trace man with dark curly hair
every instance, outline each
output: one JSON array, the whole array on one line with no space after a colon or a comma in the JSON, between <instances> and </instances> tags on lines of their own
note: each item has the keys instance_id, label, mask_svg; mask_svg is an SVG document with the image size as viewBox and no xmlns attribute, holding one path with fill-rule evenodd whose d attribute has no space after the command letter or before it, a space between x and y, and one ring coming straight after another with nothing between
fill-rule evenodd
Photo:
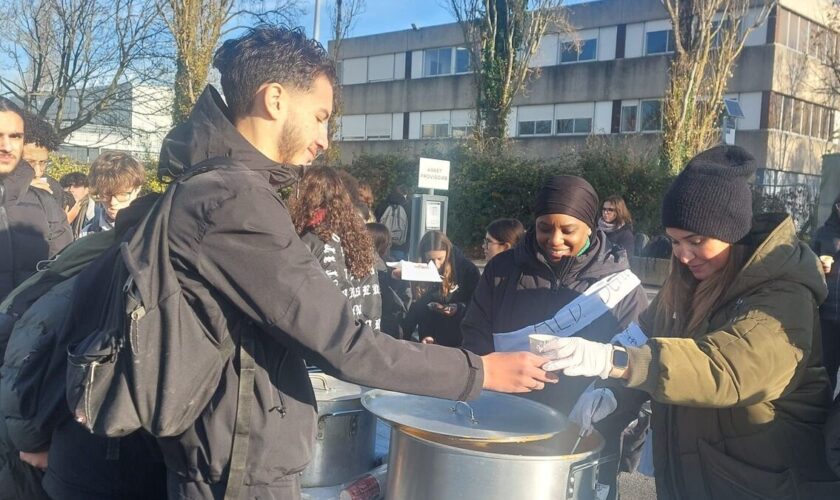
<instances>
[{"instance_id":1,"label":"man with dark curly hair","mask_svg":"<svg viewBox=\"0 0 840 500\"><path fill-rule=\"evenodd\" d=\"M49 164L49 155L57 150L61 142L54 129L50 124L32 113L24 112L24 121L26 132L25 143L23 147L23 158L35 171L35 177L32 182L32 186L46 190L51 193L61 207L66 211L74 205L74 201L69 194L65 193L59 181L48 175L47 171Z\"/></svg>"}]
</instances>

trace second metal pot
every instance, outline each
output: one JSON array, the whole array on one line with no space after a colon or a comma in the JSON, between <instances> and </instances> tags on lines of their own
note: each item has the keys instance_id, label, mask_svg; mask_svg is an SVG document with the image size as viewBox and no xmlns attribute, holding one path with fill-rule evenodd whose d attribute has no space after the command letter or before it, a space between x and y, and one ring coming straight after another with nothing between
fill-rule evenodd
<instances>
[{"instance_id":1,"label":"second metal pot","mask_svg":"<svg viewBox=\"0 0 840 500\"><path fill-rule=\"evenodd\" d=\"M375 453L375 417L361 405L360 398L365 389L360 386L344 382L322 373L311 373L310 377L318 405L318 418L316 439L312 460L302 474L301 481L302 487L318 487L338 485L371 469L374 465Z\"/></svg>"}]
</instances>

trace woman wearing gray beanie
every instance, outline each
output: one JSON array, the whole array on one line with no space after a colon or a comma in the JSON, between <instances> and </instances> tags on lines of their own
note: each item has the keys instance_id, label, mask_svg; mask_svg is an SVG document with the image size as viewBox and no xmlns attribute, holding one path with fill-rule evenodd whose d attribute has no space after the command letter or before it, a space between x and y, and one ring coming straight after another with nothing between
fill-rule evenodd
<instances>
[{"instance_id":1,"label":"woman wearing gray beanie","mask_svg":"<svg viewBox=\"0 0 840 500\"><path fill-rule=\"evenodd\" d=\"M831 399L829 381L821 360L818 307L827 294L818 257L798 238L791 218L785 214L752 215L749 181L755 170L754 157L737 146L717 146L694 157L664 196L662 220L673 246L672 271L654 302L640 317L638 327L649 338L643 345L626 349L576 338L564 342L555 364L567 375L599 376L605 380L598 389L578 402L577 414L592 415L598 396L608 392L616 397L619 408L632 400L649 398L652 402L653 456L658 498L699 500L752 498L795 499L836 498L840 482L829 469L824 452L823 426Z\"/></svg>"}]
</instances>

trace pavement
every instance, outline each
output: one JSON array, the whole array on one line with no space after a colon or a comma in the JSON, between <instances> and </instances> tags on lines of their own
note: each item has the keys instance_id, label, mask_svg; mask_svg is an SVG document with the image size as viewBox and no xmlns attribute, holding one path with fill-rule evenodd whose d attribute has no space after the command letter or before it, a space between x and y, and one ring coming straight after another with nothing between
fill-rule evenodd
<instances>
[{"instance_id":1,"label":"pavement","mask_svg":"<svg viewBox=\"0 0 840 500\"><path fill-rule=\"evenodd\" d=\"M654 479L650 477L637 473L621 473L618 477L620 500L645 500L656 499L656 492Z\"/></svg>"}]
</instances>

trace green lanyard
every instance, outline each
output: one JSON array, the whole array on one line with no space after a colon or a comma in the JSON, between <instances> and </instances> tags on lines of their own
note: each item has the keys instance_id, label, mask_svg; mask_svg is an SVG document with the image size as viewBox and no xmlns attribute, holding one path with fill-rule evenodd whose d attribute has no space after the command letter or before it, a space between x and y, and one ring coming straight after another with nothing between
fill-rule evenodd
<instances>
[{"instance_id":1,"label":"green lanyard","mask_svg":"<svg viewBox=\"0 0 840 500\"><path fill-rule=\"evenodd\" d=\"M584 246L576 256L580 256L584 254L590 247L591 246L591 242L589 238L588 237L586 243Z\"/></svg>"}]
</instances>

